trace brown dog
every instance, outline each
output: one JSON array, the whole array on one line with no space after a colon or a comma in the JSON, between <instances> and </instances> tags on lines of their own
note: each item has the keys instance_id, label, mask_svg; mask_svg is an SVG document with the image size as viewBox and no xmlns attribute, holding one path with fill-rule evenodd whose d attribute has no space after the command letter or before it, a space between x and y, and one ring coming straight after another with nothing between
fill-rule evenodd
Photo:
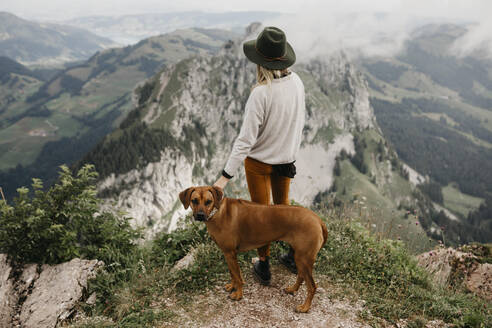
<instances>
[{"instance_id":1,"label":"brown dog","mask_svg":"<svg viewBox=\"0 0 492 328\"><path fill-rule=\"evenodd\" d=\"M186 210L191 205L195 220L205 221L209 234L223 252L231 275L231 283L225 286L226 290L231 293L230 298L234 300L240 300L243 294L242 287L244 283L237 260L237 253L258 248L271 242L281 240L290 244L294 250L294 257L298 271L296 283L284 290L291 295L298 290L303 281L306 281L308 293L304 304L297 306L296 311L301 312L307 312L310 308L316 287L312 274L313 267L317 254L326 241L327 237L327 227L314 212L300 206L280 205L263 205L240 199L222 198L223 192L219 187L203 186L187 188L178 195Z\"/></svg>"}]
</instances>

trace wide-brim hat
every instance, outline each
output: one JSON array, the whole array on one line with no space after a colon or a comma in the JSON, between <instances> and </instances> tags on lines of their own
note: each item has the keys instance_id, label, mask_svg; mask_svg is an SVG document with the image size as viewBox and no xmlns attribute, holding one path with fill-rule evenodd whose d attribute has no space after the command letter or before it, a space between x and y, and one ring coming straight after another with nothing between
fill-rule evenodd
<instances>
[{"instance_id":1,"label":"wide-brim hat","mask_svg":"<svg viewBox=\"0 0 492 328\"><path fill-rule=\"evenodd\" d=\"M296 60L296 55L291 45L287 42L285 34L281 29L274 27L265 27L263 31L258 36L256 40L252 40L246 41L243 45L243 51L248 59L253 62L269 69L282 70L294 64Z\"/></svg>"}]
</instances>

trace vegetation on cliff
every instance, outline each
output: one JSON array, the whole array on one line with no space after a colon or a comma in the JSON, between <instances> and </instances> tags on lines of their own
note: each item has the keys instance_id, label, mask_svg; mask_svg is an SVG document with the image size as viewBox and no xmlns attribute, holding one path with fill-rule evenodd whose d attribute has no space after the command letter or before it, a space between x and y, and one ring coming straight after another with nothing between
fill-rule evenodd
<instances>
[{"instance_id":1,"label":"vegetation on cliff","mask_svg":"<svg viewBox=\"0 0 492 328\"><path fill-rule=\"evenodd\" d=\"M101 260L109 264L131 252L137 247L135 242L140 236L140 232L131 228L128 218L100 209L101 201L97 198L94 182L97 176L93 166L85 165L73 176L69 168L65 166L60 167L58 182L51 187L47 191L43 191L43 182L39 179L33 179L32 190L24 187L18 189L18 195L10 205L5 200L0 200L0 253L6 253L14 264L35 263L47 263L54 264L68 261L77 257Z\"/></svg>"}]
</instances>

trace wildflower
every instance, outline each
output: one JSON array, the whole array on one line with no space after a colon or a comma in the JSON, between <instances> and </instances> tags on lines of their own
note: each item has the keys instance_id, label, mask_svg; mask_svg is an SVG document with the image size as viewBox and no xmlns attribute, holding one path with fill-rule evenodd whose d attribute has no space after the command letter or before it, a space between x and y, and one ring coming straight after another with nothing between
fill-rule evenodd
<instances>
[{"instance_id":1,"label":"wildflower","mask_svg":"<svg viewBox=\"0 0 492 328\"><path fill-rule=\"evenodd\" d=\"M414 223L418 226L419 224L418 220L417 222Z\"/></svg>"}]
</instances>

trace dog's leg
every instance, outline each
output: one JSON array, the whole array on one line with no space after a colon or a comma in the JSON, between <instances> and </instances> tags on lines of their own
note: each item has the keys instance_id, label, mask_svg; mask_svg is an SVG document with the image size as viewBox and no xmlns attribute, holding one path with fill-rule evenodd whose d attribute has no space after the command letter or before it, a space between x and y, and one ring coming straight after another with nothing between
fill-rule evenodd
<instances>
[{"instance_id":1,"label":"dog's leg","mask_svg":"<svg viewBox=\"0 0 492 328\"><path fill-rule=\"evenodd\" d=\"M234 288L236 290L230 294L229 297L234 300L239 300L242 298L243 294L242 288L243 282L239 266L235 252L228 252L224 253L228 266L231 276L231 283L232 287L231 292ZM228 286L226 284L226 289Z\"/></svg>"},{"instance_id":2,"label":"dog's leg","mask_svg":"<svg viewBox=\"0 0 492 328\"><path fill-rule=\"evenodd\" d=\"M303 276L306 283L307 291L307 296L304 303L301 305L297 306L296 311L298 312L305 313L309 311L316 289L317 288L312 275L312 271L314 263L314 260L308 260L304 259L303 261L296 261L296 265L300 264L302 268L301 271Z\"/></svg>"},{"instance_id":3,"label":"dog's leg","mask_svg":"<svg viewBox=\"0 0 492 328\"><path fill-rule=\"evenodd\" d=\"M227 283L225 286L225 290L228 292L232 292L234 289L232 282L231 283Z\"/></svg>"},{"instance_id":4,"label":"dog's leg","mask_svg":"<svg viewBox=\"0 0 492 328\"><path fill-rule=\"evenodd\" d=\"M284 289L285 292L289 294L294 294L299 288L303 282L304 280L300 272L298 272L297 277L295 284Z\"/></svg>"},{"instance_id":5,"label":"dog's leg","mask_svg":"<svg viewBox=\"0 0 492 328\"><path fill-rule=\"evenodd\" d=\"M289 294L294 294L300 287L304 281L304 275L302 271L303 267L302 265L298 264L302 259L294 250L294 259L298 270L297 277L295 284L286 288L285 292Z\"/></svg>"},{"instance_id":6,"label":"dog's leg","mask_svg":"<svg viewBox=\"0 0 492 328\"><path fill-rule=\"evenodd\" d=\"M225 286L225 290L230 293L231 292L235 290L234 279L234 275L230 265L229 264L229 263L226 256L225 255L226 254L224 251L224 256L225 256L227 264L228 264L228 268L230 273L231 278L231 282L226 284Z\"/></svg>"}]
</instances>

